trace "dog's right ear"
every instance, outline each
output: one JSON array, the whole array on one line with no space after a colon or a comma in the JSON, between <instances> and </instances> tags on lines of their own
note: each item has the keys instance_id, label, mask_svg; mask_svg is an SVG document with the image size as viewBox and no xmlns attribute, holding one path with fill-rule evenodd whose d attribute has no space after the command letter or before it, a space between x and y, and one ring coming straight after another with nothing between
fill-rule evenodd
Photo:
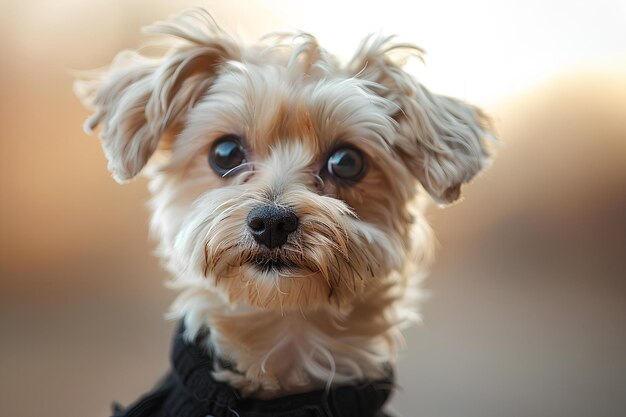
<instances>
[{"instance_id":1,"label":"dog's right ear","mask_svg":"<svg viewBox=\"0 0 626 417\"><path fill-rule=\"evenodd\" d=\"M132 51L123 51L116 56L112 64L106 71L75 81L74 90L85 106L94 110L94 114L84 123L85 130L90 133L101 124L100 136L102 147L109 162L108 167L115 179L120 182L130 180L140 172L156 149L163 134L179 127L185 122L186 114L204 95L212 83L223 62L240 59L240 47L218 27L208 13L202 9L192 9L166 22L158 22L145 29L147 33L160 35L160 41L156 46L169 47L169 52L158 58L147 57Z\"/></svg>"}]
</instances>

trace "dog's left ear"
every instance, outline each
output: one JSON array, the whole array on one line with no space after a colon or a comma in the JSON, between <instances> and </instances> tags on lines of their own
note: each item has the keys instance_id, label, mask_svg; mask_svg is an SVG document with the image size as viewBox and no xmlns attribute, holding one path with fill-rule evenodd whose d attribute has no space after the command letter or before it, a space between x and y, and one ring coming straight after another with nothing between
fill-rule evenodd
<instances>
[{"instance_id":1,"label":"dog's left ear","mask_svg":"<svg viewBox=\"0 0 626 417\"><path fill-rule=\"evenodd\" d=\"M102 146L109 163L108 167L117 181L122 182L132 179L138 174L155 151L162 136L179 128L185 121L187 112L202 98L212 83L218 70L225 61L239 59L240 49L236 43L219 29L207 12L201 9L192 9L167 22L158 22L146 28L146 32L160 36L160 43L150 45L170 49L164 56L156 58L147 57L132 51L124 51L117 55L109 69L82 80L77 80L74 85L75 92L84 105L96 111L85 123L85 130L90 134L98 125L102 125L100 136Z\"/></svg>"},{"instance_id":2,"label":"dog's left ear","mask_svg":"<svg viewBox=\"0 0 626 417\"><path fill-rule=\"evenodd\" d=\"M489 119L480 109L459 100L431 93L402 68L403 64L391 58L399 54L401 59L406 59L408 55L417 55L421 58L422 50L411 45L391 43L392 37L384 38L369 37L365 40L348 66L348 71L357 77L373 82L370 88L379 95L391 101L393 105L391 115L398 123L398 137L393 139L393 147L422 185L438 203L451 203L459 198L462 184L469 182L490 160L485 144L486 139L493 138Z\"/></svg>"}]
</instances>

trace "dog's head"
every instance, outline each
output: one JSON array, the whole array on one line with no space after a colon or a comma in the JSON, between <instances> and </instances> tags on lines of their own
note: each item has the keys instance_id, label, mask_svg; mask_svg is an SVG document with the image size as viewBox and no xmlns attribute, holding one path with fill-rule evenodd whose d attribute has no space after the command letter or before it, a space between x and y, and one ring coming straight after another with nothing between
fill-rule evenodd
<instances>
[{"instance_id":1,"label":"dog's head","mask_svg":"<svg viewBox=\"0 0 626 417\"><path fill-rule=\"evenodd\" d=\"M411 230L416 218L409 208L421 185L437 202L448 203L459 198L461 185L472 179L488 160L483 140L489 135L488 124L480 110L460 101L432 94L403 70L397 56L421 53L416 47L391 43L391 39L368 37L348 64L342 66L309 35L274 36L270 44L244 48L218 29L206 12L196 9L170 21L151 26L148 30L161 35L171 48L163 57L150 58L131 52L121 53L107 72L76 84L77 92L95 112L85 125L89 131L101 124L101 140L113 176L121 182L134 178L152 157L150 170L154 229L160 241L159 250L169 269L183 282L203 283L231 302L261 307L311 309L322 305L345 304L404 269L412 251Z\"/></svg>"}]
</instances>

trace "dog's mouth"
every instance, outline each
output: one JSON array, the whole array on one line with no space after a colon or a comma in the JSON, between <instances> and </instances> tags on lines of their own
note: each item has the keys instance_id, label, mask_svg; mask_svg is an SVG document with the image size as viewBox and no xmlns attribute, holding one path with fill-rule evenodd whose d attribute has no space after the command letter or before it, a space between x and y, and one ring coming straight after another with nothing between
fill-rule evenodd
<instances>
[{"instance_id":1,"label":"dog's mouth","mask_svg":"<svg viewBox=\"0 0 626 417\"><path fill-rule=\"evenodd\" d=\"M257 256L251 263L256 270L266 273L271 272L280 272L282 273L299 268L296 264L290 261L262 256Z\"/></svg>"}]
</instances>

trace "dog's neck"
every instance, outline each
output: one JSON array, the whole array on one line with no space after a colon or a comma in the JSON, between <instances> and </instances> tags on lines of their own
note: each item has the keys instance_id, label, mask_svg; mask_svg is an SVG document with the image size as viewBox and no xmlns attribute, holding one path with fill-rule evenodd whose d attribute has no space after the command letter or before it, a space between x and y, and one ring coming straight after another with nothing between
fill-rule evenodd
<instances>
[{"instance_id":1,"label":"dog's neck","mask_svg":"<svg viewBox=\"0 0 626 417\"><path fill-rule=\"evenodd\" d=\"M393 363L402 325L417 317L412 310L404 307L408 291L396 282L398 278L372 287L370 291L345 308L326 307L307 312L265 310L231 305L206 286L191 286L182 291L172 307L173 317L184 319L186 330L185 337L192 341L203 328L211 329L204 343L215 353L215 376L241 391L243 395L266 398L323 387L379 378L385 374L385 364Z\"/></svg>"}]
</instances>

